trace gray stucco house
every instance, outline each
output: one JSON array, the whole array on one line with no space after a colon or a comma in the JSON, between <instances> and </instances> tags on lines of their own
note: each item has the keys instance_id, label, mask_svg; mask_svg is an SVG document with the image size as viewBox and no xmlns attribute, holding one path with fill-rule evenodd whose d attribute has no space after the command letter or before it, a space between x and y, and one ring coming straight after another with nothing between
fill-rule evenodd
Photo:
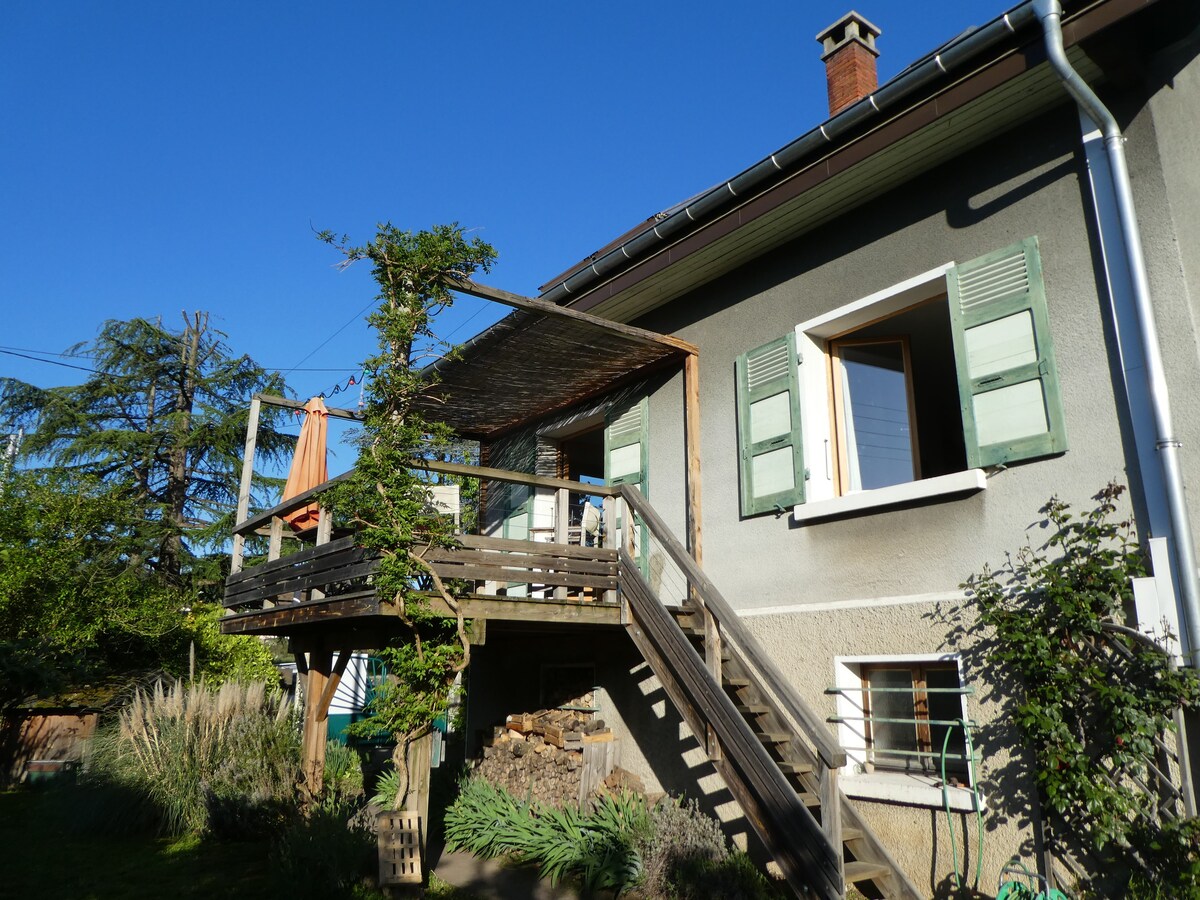
<instances>
[{"instance_id":1,"label":"gray stucco house","mask_svg":"<svg viewBox=\"0 0 1200 900\"><path fill-rule=\"evenodd\" d=\"M1196 567L1164 480L1151 392L1164 392L1145 356L1138 295L1130 275L1101 126L1082 112L1047 59L1044 5L1023 4L934 52L879 89L873 85L876 28L854 13L824 33L832 118L727 182L647 221L543 286L541 299L683 339L698 347L698 441L704 569L806 701L825 715L848 757L840 783L924 897L946 887L953 864L935 765L945 728L863 722L875 718L974 719L982 764L957 775L950 804L962 813L984 803L986 885L1014 854L1034 865L1042 848L1030 785L1007 781L1018 741L991 698L989 662L958 643L953 622L973 616L959 583L1028 541L1039 507L1053 494L1085 509L1109 479L1129 484L1140 539L1155 539L1158 586L1143 586L1142 627L1182 635L1184 654L1194 648L1177 561ZM1200 10L1192 3L1107 1L1068 4L1061 21L1066 60L1098 93L1122 130L1166 389L1170 392L1187 513L1195 520L1200 472L1199 360L1196 323L1200 295ZM578 478L637 483L678 536L691 533L685 373L668 366L574 405L560 383L546 385L542 414L485 438L485 460L493 466ZM608 719L620 719L628 741L623 764L665 789L710 792L714 808L727 798L684 725L654 693L637 653L619 636L562 636L554 641L498 632L477 655L479 667L502 666L511 685L521 681L518 659L594 665ZM491 532L513 537L538 528L543 499L532 489L491 497ZM478 686L470 701L480 721L512 697ZM915 711L919 688L941 688Z\"/></svg>"},{"instance_id":2,"label":"gray stucco house","mask_svg":"<svg viewBox=\"0 0 1200 900\"><path fill-rule=\"evenodd\" d=\"M759 835L798 892L840 897L850 881L872 896L924 897L949 893L955 861L943 806L973 844L982 811L982 884L991 886L1012 856L1044 872L1059 865L995 684L1003 675L961 632L977 615L960 583L1030 540L1037 511L1053 494L1082 509L1109 480L1126 482L1139 539L1150 549L1155 574L1137 585L1136 625L1194 667L1200 647L1200 597L1193 530L1200 480L1200 351L1200 4L1187 0L1028 0L933 51L881 87L875 84L876 26L853 12L821 33L831 117L724 183L654 216L544 284L539 301L468 283L455 286L519 308L442 366L431 412L480 444L485 483L481 532L435 560L442 576L475 582L463 610L488 624L472 654L467 719L476 730L548 703L547 684L584 686L622 745L621 765L659 789L696 796L735 830ZM330 652L373 647L395 633L394 619L367 583L339 595L338 579L369 572L370 562L326 524L312 548L243 573L236 542L225 632L287 635L318 679L341 677ZM252 517L239 513L238 538L285 512L284 505ZM274 606L272 598L296 587L303 601ZM973 721L973 747L951 726ZM327 716L314 698L306 722Z\"/></svg>"}]
</instances>

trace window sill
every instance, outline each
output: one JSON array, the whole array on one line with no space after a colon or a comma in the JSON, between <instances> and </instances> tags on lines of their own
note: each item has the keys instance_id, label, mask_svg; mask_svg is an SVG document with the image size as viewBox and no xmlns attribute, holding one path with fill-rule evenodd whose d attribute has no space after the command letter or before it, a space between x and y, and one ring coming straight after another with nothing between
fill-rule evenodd
<instances>
[{"instance_id":1,"label":"window sill","mask_svg":"<svg viewBox=\"0 0 1200 900\"><path fill-rule=\"evenodd\" d=\"M933 776L909 774L898 772L875 772L867 774L849 776L839 779L841 789L848 798L881 801L906 805L942 809L946 806L940 780ZM950 810L957 812L975 812L976 794L968 788L950 786L947 791ZM981 810L986 808L986 800L980 795L979 800Z\"/></svg>"},{"instance_id":2,"label":"window sill","mask_svg":"<svg viewBox=\"0 0 1200 900\"><path fill-rule=\"evenodd\" d=\"M882 509L888 507L957 494L975 493L987 488L987 479L983 469L970 469L965 471L846 495L797 505L793 509L793 519L800 523Z\"/></svg>"}]
</instances>

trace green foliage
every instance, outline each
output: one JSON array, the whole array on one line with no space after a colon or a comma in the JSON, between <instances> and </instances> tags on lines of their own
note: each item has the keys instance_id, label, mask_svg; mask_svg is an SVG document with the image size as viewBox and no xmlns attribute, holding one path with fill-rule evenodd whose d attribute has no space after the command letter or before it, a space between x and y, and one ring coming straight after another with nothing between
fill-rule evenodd
<instances>
[{"instance_id":1,"label":"green foliage","mask_svg":"<svg viewBox=\"0 0 1200 900\"><path fill-rule=\"evenodd\" d=\"M360 798L363 792L363 777L361 761L356 750L338 741L329 740L326 745L323 779L324 791L330 795L350 801Z\"/></svg>"},{"instance_id":2,"label":"green foliage","mask_svg":"<svg viewBox=\"0 0 1200 900\"><path fill-rule=\"evenodd\" d=\"M185 686L179 682L165 688L159 681L152 691L137 691L119 716L119 724L96 739L92 760L93 780L123 790L131 803L150 805L161 831L168 834L201 833L226 825L238 832L253 824L268 824L293 807L295 774L299 761L299 738L289 716L290 707L277 696L268 696L262 683L227 683L214 690L201 683Z\"/></svg>"},{"instance_id":3,"label":"green foliage","mask_svg":"<svg viewBox=\"0 0 1200 900\"><path fill-rule=\"evenodd\" d=\"M368 888L377 866L376 839L369 829L354 817L355 807L344 800L328 799L312 806L306 816L292 816L273 845L271 853L271 869L278 887L278 895L301 900L332 900L381 896Z\"/></svg>"},{"instance_id":4,"label":"green foliage","mask_svg":"<svg viewBox=\"0 0 1200 900\"><path fill-rule=\"evenodd\" d=\"M225 540L235 504L247 416L246 398L259 391L282 392L282 377L263 369L246 356L234 356L220 332L209 327L207 314L184 315L184 329L176 332L144 319L105 322L95 341L72 349L86 355L97 372L80 385L44 389L10 379L0 380L0 418L30 426L21 451L36 466L82 474L104 484L139 515L138 528L120 533L128 552L176 583L186 574L213 576L212 565L190 552L189 541L210 546ZM271 426L282 417L273 412L264 417L257 452L273 459L287 453L290 441Z\"/></svg>"},{"instance_id":5,"label":"green foliage","mask_svg":"<svg viewBox=\"0 0 1200 900\"><path fill-rule=\"evenodd\" d=\"M555 884L567 877L578 877L586 893L609 889L618 895L639 883L642 865L637 845L651 827L644 798L634 793L603 796L590 816L570 808L560 809L518 800L482 779L472 779L463 785L457 800L445 813L446 846L452 850L465 850L483 858L510 856L537 867L541 875Z\"/></svg>"},{"instance_id":6,"label":"green foliage","mask_svg":"<svg viewBox=\"0 0 1200 900\"><path fill-rule=\"evenodd\" d=\"M744 852L732 852L722 859L712 859L701 856L685 857L681 859L663 893L648 895L676 900L706 900L717 896L725 900L780 900L792 896L790 891L768 879ZM848 897L863 896L851 888Z\"/></svg>"},{"instance_id":7,"label":"green foliage","mask_svg":"<svg viewBox=\"0 0 1200 900\"><path fill-rule=\"evenodd\" d=\"M1130 522L1113 521L1123 487L1109 484L1097 497L1097 507L1081 517L1055 498L1041 509L1047 540L1040 548L1025 547L996 571L986 570L963 585L979 606L982 625L995 633L992 662L1018 676L1019 690L1013 716L1034 759L1034 775L1040 795L1094 851L1104 853L1150 882L1169 885L1175 896L1193 895L1200 887L1197 877L1196 829L1164 825L1158 818L1155 797L1134 786L1126 775L1151 782L1147 767L1155 759L1154 738L1172 730L1175 709L1195 707L1200 691L1195 671L1174 669L1167 654L1104 626L1121 622L1132 603L1130 577L1145 575L1143 557L1131 537ZM1106 660L1098 645L1103 641L1123 648L1128 661L1115 665Z\"/></svg>"},{"instance_id":8,"label":"green foliage","mask_svg":"<svg viewBox=\"0 0 1200 900\"><path fill-rule=\"evenodd\" d=\"M331 492L326 502L335 514L355 524L358 543L382 554L374 586L381 597L390 602L408 631L401 645L383 654L390 672L387 686L377 692L370 709L376 721L360 728L396 734L401 749L445 712L450 684L468 662L469 644L461 616L453 627L430 612L422 594L429 589L438 592L454 607L452 585L444 585L420 556L428 547L453 545L453 524L432 510L427 482L411 466L414 459L453 453L450 430L421 416L413 404L434 383L421 372L421 363L450 354L431 329L434 316L453 302L448 283L489 269L496 255L492 247L477 238L468 240L457 225L445 225L412 234L385 223L370 243L356 247L326 231L319 236L345 256L345 265L366 260L380 289L378 307L367 319L378 335L379 353L363 363L373 374L367 393L360 453L353 475Z\"/></svg>"},{"instance_id":9,"label":"green foliage","mask_svg":"<svg viewBox=\"0 0 1200 900\"><path fill-rule=\"evenodd\" d=\"M142 319L106 322L95 341L81 348L98 372L79 385L44 389L10 379L0 379L0 417L27 425L21 468L8 475L3 486L6 514L0 522L0 633L12 640L39 643L49 663L78 681L96 683L115 673L136 680L160 674L175 676L187 673L190 648L196 648L197 672L218 681L237 676L274 678L257 640L221 637L217 623L225 554L216 552L226 538L236 495L247 412L244 398L259 390L282 390L282 381L243 356L234 357L203 314L196 314L178 333ZM288 438L271 428L278 417L268 413L258 437L259 450L269 459L287 451Z\"/></svg>"},{"instance_id":10,"label":"green foliage","mask_svg":"<svg viewBox=\"0 0 1200 900\"><path fill-rule=\"evenodd\" d=\"M650 896L669 896L675 883L687 883L691 874L708 863L720 863L729 857L726 839L717 821L701 812L697 801L681 802L672 798L665 798L649 810L650 827L639 841L639 852L642 858L645 875L644 890Z\"/></svg>"},{"instance_id":11,"label":"green foliage","mask_svg":"<svg viewBox=\"0 0 1200 900\"><path fill-rule=\"evenodd\" d=\"M376 782L375 792L369 801L373 804L385 808L395 808L398 794L401 787L401 774L394 768L387 768L379 777Z\"/></svg>"}]
</instances>

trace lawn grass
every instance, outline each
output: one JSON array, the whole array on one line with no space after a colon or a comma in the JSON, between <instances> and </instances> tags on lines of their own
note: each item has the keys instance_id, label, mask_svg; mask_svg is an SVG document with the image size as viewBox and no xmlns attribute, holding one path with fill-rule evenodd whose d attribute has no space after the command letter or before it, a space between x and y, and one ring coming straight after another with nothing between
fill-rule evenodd
<instances>
[{"instance_id":1,"label":"lawn grass","mask_svg":"<svg viewBox=\"0 0 1200 900\"><path fill-rule=\"evenodd\" d=\"M224 843L188 838L178 840L79 833L70 827L70 795L63 791L16 791L0 793L0 898L61 900L145 900L149 898L262 898L270 895L267 842Z\"/></svg>"}]
</instances>

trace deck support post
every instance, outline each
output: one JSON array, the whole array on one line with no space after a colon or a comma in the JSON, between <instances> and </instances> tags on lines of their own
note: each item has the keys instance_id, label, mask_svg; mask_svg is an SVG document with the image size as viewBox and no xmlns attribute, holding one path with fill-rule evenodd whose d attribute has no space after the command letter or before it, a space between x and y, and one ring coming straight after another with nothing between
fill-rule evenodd
<instances>
[{"instance_id":1,"label":"deck support post","mask_svg":"<svg viewBox=\"0 0 1200 900\"><path fill-rule=\"evenodd\" d=\"M323 790L323 774L328 725L328 705L325 706L325 715L321 715L322 700L332 671L332 651L315 645L308 653L308 672L305 685L305 708L303 732L303 765L305 786L310 797L316 798Z\"/></svg>"}]
</instances>

